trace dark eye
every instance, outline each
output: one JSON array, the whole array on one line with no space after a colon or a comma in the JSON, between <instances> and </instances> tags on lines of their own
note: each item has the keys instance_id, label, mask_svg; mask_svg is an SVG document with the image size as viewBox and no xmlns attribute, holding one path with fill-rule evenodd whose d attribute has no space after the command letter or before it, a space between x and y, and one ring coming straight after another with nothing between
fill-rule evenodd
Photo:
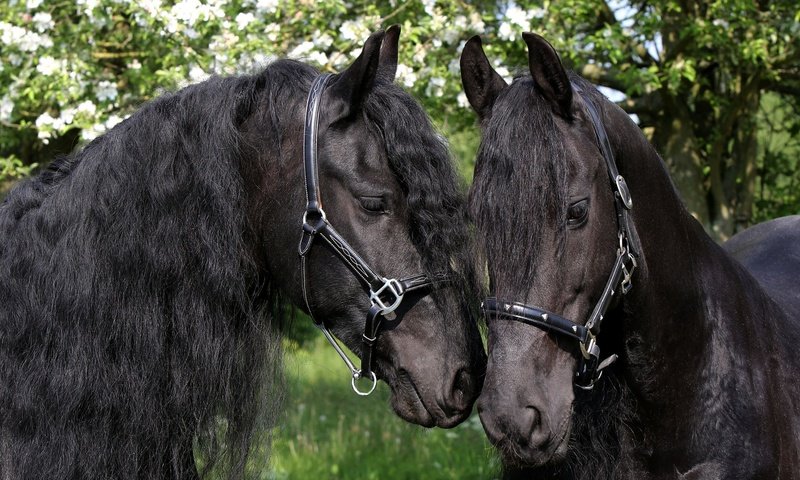
<instances>
[{"instance_id":1,"label":"dark eye","mask_svg":"<svg viewBox=\"0 0 800 480\"><path fill-rule=\"evenodd\" d=\"M588 212L588 199L583 199L572 204L568 207L567 216L567 226L573 228L578 227L584 224L587 218Z\"/></svg>"},{"instance_id":2,"label":"dark eye","mask_svg":"<svg viewBox=\"0 0 800 480\"><path fill-rule=\"evenodd\" d=\"M358 198L363 209L369 212L376 213L386 213L386 203L383 197L379 196L363 196Z\"/></svg>"}]
</instances>

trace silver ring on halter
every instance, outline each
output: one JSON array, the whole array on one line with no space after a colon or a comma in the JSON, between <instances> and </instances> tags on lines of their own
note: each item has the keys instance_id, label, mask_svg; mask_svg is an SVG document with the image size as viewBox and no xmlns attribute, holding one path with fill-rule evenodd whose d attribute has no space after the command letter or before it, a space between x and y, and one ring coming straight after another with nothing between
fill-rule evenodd
<instances>
[{"instance_id":1,"label":"silver ring on halter","mask_svg":"<svg viewBox=\"0 0 800 480\"><path fill-rule=\"evenodd\" d=\"M355 371L352 376L351 383L353 390L357 395L362 396L368 396L375 390L377 383L377 379L375 373L371 371L370 373L372 384L370 389L366 392L359 390L356 384L356 380L363 378L361 375L361 371Z\"/></svg>"}]
</instances>

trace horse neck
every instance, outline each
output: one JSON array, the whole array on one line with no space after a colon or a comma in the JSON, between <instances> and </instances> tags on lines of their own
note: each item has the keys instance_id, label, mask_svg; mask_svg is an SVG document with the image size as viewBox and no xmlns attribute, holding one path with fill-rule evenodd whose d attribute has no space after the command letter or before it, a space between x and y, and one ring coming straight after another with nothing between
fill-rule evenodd
<instances>
[{"instance_id":1,"label":"horse neck","mask_svg":"<svg viewBox=\"0 0 800 480\"><path fill-rule=\"evenodd\" d=\"M765 320L781 313L750 274L707 235L702 227L684 207L659 156L636 128L625 140L617 139L620 166L634 197L633 220L640 240L643 260L634 280L634 288L625 298L626 334L642 364L647 364L646 377L637 379L642 384L675 387L672 396L682 392L693 375L703 375L704 362L725 357L732 370L741 364L740 357L751 350L757 355L781 343ZM631 123L631 129L617 129L630 132L635 128Z\"/></svg>"}]
</instances>

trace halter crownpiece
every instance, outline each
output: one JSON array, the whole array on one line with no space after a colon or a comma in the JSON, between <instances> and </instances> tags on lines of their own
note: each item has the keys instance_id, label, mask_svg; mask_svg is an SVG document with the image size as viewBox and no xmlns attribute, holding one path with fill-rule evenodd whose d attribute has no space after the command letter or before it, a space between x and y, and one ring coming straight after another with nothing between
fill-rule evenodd
<instances>
[{"instance_id":1,"label":"halter crownpiece","mask_svg":"<svg viewBox=\"0 0 800 480\"><path fill-rule=\"evenodd\" d=\"M586 322L582 325L541 308L520 303L502 301L492 297L487 298L480 306L486 315L501 319L517 321L565 336L577 341L582 355L575 376L575 385L586 390L592 389L594 384L601 378L603 369L612 364L617 358L616 354L610 356L600 362L600 349L596 339L606 312L619 287L619 291L624 295L632 288L632 276L637 264L639 249L635 237L631 235L629 213L633 205L631 195L624 178L619 173L612 151L609 140L598 111L592 100L584 94L579 85L572 83L573 89L584 99L602 155L605 161L614 193L619 242L616 259L602 293Z\"/></svg>"},{"instance_id":2,"label":"halter crownpiece","mask_svg":"<svg viewBox=\"0 0 800 480\"><path fill-rule=\"evenodd\" d=\"M383 318L394 318L394 312L403 302L405 294L414 291L437 288L450 281L447 274L426 275L420 274L401 279L387 278L378 275L330 224L323 209L319 185L317 154L318 127L321 97L332 75L322 73L312 83L307 100L304 128L304 142L303 146L304 170L307 204L302 219L302 234L298 250L301 261L302 294L308 313L351 372L351 386L358 395L366 396L373 392L377 384L377 378L372 369L373 350ZM368 291L370 303L362 336L361 369L356 368L323 321L315 318L309 303L306 259L317 237L322 237L336 255L355 275ZM360 391L355 382L363 377L372 381L368 391Z\"/></svg>"}]
</instances>

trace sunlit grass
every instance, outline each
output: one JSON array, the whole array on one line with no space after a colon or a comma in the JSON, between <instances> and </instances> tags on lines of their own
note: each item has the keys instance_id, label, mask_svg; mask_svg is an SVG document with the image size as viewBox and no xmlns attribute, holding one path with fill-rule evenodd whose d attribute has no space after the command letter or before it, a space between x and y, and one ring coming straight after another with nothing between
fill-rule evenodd
<instances>
[{"instance_id":1,"label":"sunlit grass","mask_svg":"<svg viewBox=\"0 0 800 480\"><path fill-rule=\"evenodd\" d=\"M498 477L498 463L486 439L476 413L453 430L428 429L408 424L396 416L389 405L389 388L382 382L370 397L360 397L351 392L348 372L331 348L321 340L313 342L307 349L290 349L286 359L287 381L289 389L285 415L274 437L270 470L254 478L275 479L490 479Z\"/></svg>"}]
</instances>

